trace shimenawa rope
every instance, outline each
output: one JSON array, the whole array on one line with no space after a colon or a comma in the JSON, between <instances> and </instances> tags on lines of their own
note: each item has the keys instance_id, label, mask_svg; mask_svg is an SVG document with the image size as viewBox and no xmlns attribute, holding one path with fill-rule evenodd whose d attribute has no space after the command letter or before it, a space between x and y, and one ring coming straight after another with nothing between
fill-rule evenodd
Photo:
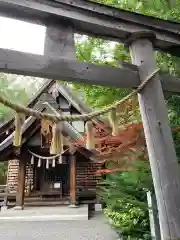
<instances>
[{"instance_id":1,"label":"shimenawa rope","mask_svg":"<svg viewBox=\"0 0 180 240\"><path fill-rule=\"evenodd\" d=\"M158 73L159 69L157 69L149 75L138 87L129 94L119 101L101 110L95 111L87 114L77 115L60 115L43 113L36 110L35 110L16 104L1 96L0 97L0 103L14 110L18 113L22 113L27 116L33 116L39 119L44 119L49 120L54 122L65 121L74 121L81 120L85 121L90 120L95 117L105 114L118 107L123 103L136 94L141 92L150 80Z\"/></svg>"}]
</instances>

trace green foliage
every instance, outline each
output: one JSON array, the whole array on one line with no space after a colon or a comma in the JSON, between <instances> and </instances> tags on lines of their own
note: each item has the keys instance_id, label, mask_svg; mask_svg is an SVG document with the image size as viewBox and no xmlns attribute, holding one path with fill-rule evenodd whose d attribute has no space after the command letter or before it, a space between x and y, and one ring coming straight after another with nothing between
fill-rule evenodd
<instances>
[{"instance_id":1,"label":"green foliage","mask_svg":"<svg viewBox=\"0 0 180 240\"><path fill-rule=\"evenodd\" d=\"M29 98L35 93L41 84L41 81L37 79L36 80L32 78L28 77L18 76L14 75L4 74L0 73L0 94L5 97L9 99L13 102L24 105L28 103ZM0 122L3 122L9 118L11 118L13 114L14 114L12 110L1 104L0 105Z\"/></svg>"},{"instance_id":2,"label":"green foliage","mask_svg":"<svg viewBox=\"0 0 180 240\"><path fill-rule=\"evenodd\" d=\"M105 215L109 217L111 225L116 229L120 236L123 236L123 239L138 239L136 240L143 239L151 239L149 227L148 216L148 211L144 211L140 208L139 207L135 207L132 205L122 201L118 203L120 204L120 206L124 205L124 210L122 211L112 211L114 210L108 208L104 210Z\"/></svg>"},{"instance_id":3,"label":"green foliage","mask_svg":"<svg viewBox=\"0 0 180 240\"><path fill-rule=\"evenodd\" d=\"M79 36L77 36L76 41L76 51L77 57L80 61L106 65L117 66L119 65L118 61L114 58L114 43L108 42L110 41L105 41L101 39L88 37L83 37L83 41ZM81 88L85 94L85 98L86 102L94 107L99 108L112 103L113 102L126 96L129 91L125 89L121 89L115 88L105 87L94 85L89 85L77 84L73 86L77 89Z\"/></svg>"},{"instance_id":4,"label":"green foliage","mask_svg":"<svg viewBox=\"0 0 180 240\"><path fill-rule=\"evenodd\" d=\"M0 94L6 97L6 98L10 98L12 102L21 103L26 103L28 98L27 99L27 94L24 89L21 88L15 85L16 86L12 86L12 83L16 80L14 79L9 79L11 78L7 76L9 75L4 74L0 74ZM12 110L1 104L0 105L0 121L4 121L12 114Z\"/></svg>"},{"instance_id":5,"label":"green foliage","mask_svg":"<svg viewBox=\"0 0 180 240\"><path fill-rule=\"evenodd\" d=\"M5 185L6 183L6 177L8 165L7 162L0 162L0 184Z\"/></svg>"},{"instance_id":6,"label":"green foliage","mask_svg":"<svg viewBox=\"0 0 180 240\"><path fill-rule=\"evenodd\" d=\"M171 125L176 127L179 126L180 126L180 97L175 95L169 99L167 103L168 107L168 109L169 121ZM175 131L177 132L173 132L173 136L176 152L178 160L179 163L180 161L180 131Z\"/></svg>"},{"instance_id":7,"label":"green foliage","mask_svg":"<svg viewBox=\"0 0 180 240\"><path fill-rule=\"evenodd\" d=\"M113 227L117 229L117 231L125 237L133 237L133 239L150 239L150 233L148 215L148 208L146 198L146 190L153 190L152 181L149 164L144 161L140 160L133 164L134 171L128 172L118 173L110 175L107 175L105 182L105 187L102 188L102 195L105 202L106 202L107 206L104 212L108 216Z\"/></svg>"}]
</instances>

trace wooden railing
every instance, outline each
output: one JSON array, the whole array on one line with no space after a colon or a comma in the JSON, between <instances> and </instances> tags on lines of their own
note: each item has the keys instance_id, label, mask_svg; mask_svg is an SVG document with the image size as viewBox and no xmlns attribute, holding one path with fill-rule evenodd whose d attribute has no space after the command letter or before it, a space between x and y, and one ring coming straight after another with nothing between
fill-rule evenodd
<instances>
[{"instance_id":1,"label":"wooden railing","mask_svg":"<svg viewBox=\"0 0 180 240\"><path fill-rule=\"evenodd\" d=\"M7 206L8 193L8 189L7 185L0 185L0 195L3 196L3 201L0 202L0 206Z\"/></svg>"},{"instance_id":2,"label":"wooden railing","mask_svg":"<svg viewBox=\"0 0 180 240\"><path fill-rule=\"evenodd\" d=\"M14 199L16 195L15 193L10 193L9 189L7 185L0 185L0 207L5 206L9 205L8 204L8 199L11 199L12 201L12 197Z\"/></svg>"}]
</instances>

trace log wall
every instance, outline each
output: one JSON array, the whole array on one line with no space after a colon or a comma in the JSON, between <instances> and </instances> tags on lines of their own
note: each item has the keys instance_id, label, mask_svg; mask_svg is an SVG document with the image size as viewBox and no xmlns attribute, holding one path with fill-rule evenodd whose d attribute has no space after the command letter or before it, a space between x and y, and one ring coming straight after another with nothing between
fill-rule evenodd
<instances>
[{"instance_id":1,"label":"log wall","mask_svg":"<svg viewBox=\"0 0 180 240\"><path fill-rule=\"evenodd\" d=\"M9 161L8 166L7 182L8 188L10 193L14 193L17 192L18 182L18 174L19 164L19 160L15 159ZM33 186L33 167L29 164L27 164L26 167L25 188L25 192L28 193Z\"/></svg>"},{"instance_id":2,"label":"log wall","mask_svg":"<svg viewBox=\"0 0 180 240\"><path fill-rule=\"evenodd\" d=\"M97 189L97 185L101 178L101 176L99 175L95 175L95 172L99 169L101 169L101 164L97 163L95 163L89 160L84 159L81 161L77 160L76 167L76 194L77 198L86 198L96 196ZM7 182L10 193L14 193L17 191L18 183L18 175L19 161L15 159L9 161L8 166ZM33 187L34 182L33 175L33 166L27 163L26 167L25 188L25 192L28 193ZM63 163L68 163L66 162L64 157L63 159Z\"/></svg>"},{"instance_id":3,"label":"log wall","mask_svg":"<svg viewBox=\"0 0 180 240\"><path fill-rule=\"evenodd\" d=\"M100 176L94 174L99 169L101 169L101 164L86 160L87 161L77 161L76 166L76 192L77 198L86 198L96 196L97 190L97 185L101 178Z\"/></svg>"}]
</instances>

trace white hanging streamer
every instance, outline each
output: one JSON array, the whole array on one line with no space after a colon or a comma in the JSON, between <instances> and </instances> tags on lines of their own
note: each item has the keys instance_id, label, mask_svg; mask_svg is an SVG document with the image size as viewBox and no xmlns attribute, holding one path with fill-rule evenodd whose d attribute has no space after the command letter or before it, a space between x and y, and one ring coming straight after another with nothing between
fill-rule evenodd
<instances>
[{"instance_id":1,"label":"white hanging streamer","mask_svg":"<svg viewBox=\"0 0 180 240\"><path fill-rule=\"evenodd\" d=\"M39 158L38 161L38 167L42 166L41 165L41 158Z\"/></svg>"},{"instance_id":2,"label":"white hanging streamer","mask_svg":"<svg viewBox=\"0 0 180 240\"><path fill-rule=\"evenodd\" d=\"M61 154L59 157L59 164L62 164L63 160L63 156Z\"/></svg>"},{"instance_id":3,"label":"white hanging streamer","mask_svg":"<svg viewBox=\"0 0 180 240\"><path fill-rule=\"evenodd\" d=\"M54 156L52 156L48 157L39 155L34 153L29 150L29 153L34 156L34 157L43 159L44 160L48 159L49 160L53 160L54 158L58 158L58 157L68 151L70 149L66 149L65 151L61 153Z\"/></svg>"},{"instance_id":4,"label":"white hanging streamer","mask_svg":"<svg viewBox=\"0 0 180 240\"><path fill-rule=\"evenodd\" d=\"M46 169L49 169L49 159L47 159L46 162Z\"/></svg>"},{"instance_id":5,"label":"white hanging streamer","mask_svg":"<svg viewBox=\"0 0 180 240\"><path fill-rule=\"evenodd\" d=\"M31 165L35 164L34 163L34 156L32 154L31 159Z\"/></svg>"},{"instance_id":6,"label":"white hanging streamer","mask_svg":"<svg viewBox=\"0 0 180 240\"><path fill-rule=\"evenodd\" d=\"M58 159L58 163L61 164L63 163L63 157L62 153L63 154L69 150L67 148L64 152L55 156L53 156L47 157L38 155L34 153L29 150L29 152L31 155L31 164L33 165L35 161L35 158L38 158L38 163L37 167L41 167L42 161L42 160L46 160L46 168L49 168L50 161L52 163L52 167L55 167L56 165L56 159Z\"/></svg>"},{"instance_id":7,"label":"white hanging streamer","mask_svg":"<svg viewBox=\"0 0 180 240\"><path fill-rule=\"evenodd\" d=\"M52 163L52 167L55 167L56 165L56 160L57 159L53 158Z\"/></svg>"}]
</instances>

